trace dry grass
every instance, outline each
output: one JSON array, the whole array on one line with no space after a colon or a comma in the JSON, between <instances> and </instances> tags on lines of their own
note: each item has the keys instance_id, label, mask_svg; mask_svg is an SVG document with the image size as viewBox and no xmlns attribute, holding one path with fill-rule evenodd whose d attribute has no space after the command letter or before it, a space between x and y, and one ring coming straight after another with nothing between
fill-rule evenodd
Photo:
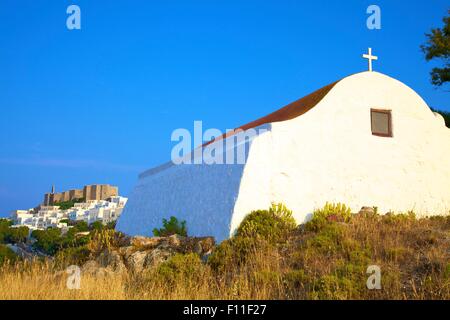
<instances>
[{"instance_id":1,"label":"dry grass","mask_svg":"<svg viewBox=\"0 0 450 320\"><path fill-rule=\"evenodd\" d=\"M83 276L82 279L80 290L69 290L66 284L68 275L63 271L55 270L51 262L33 261L35 262L20 262L13 265L7 265L2 268L0 272L0 299L5 300L78 300L95 300L122 299L126 298L123 282L123 278L120 276L99 278L91 276Z\"/></svg>"},{"instance_id":2,"label":"dry grass","mask_svg":"<svg viewBox=\"0 0 450 320\"><path fill-rule=\"evenodd\" d=\"M226 262L222 269L203 263L194 255L177 256L174 261L138 274L111 275L102 277L81 276L81 290L69 290L66 286L67 275L50 262L41 261L17 263L0 267L0 299L189 299L394 299L450 299L450 217L442 217L418 220L410 215L397 216L355 216L350 223L330 223L322 230L315 232L299 229L292 233L285 242L275 245L257 242L243 256L239 256L238 244L234 244L231 263ZM371 291L366 288L367 265L379 265L382 271L382 290Z\"/></svg>"}]
</instances>

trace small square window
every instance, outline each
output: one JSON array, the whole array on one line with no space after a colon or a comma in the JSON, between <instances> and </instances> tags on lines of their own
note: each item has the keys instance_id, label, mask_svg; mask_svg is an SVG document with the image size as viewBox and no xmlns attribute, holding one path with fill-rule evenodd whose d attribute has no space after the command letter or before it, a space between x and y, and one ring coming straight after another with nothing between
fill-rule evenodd
<instances>
[{"instance_id":1,"label":"small square window","mask_svg":"<svg viewBox=\"0 0 450 320\"><path fill-rule=\"evenodd\" d=\"M377 136L386 137L393 137L392 126L392 115L390 110L371 109L371 126L372 134Z\"/></svg>"}]
</instances>

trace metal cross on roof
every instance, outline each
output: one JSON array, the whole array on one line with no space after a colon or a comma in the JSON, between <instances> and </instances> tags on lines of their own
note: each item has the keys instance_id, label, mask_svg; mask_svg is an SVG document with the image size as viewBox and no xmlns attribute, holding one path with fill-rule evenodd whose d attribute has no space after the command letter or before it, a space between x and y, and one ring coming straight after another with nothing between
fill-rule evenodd
<instances>
[{"instance_id":1,"label":"metal cross on roof","mask_svg":"<svg viewBox=\"0 0 450 320\"><path fill-rule=\"evenodd\" d=\"M368 48L368 54L363 54L362 58L368 59L369 71L372 72L373 70L372 65L372 61L374 60L378 60L378 56L373 56L372 53L372 48Z\"/></svg>"}]
</instances>

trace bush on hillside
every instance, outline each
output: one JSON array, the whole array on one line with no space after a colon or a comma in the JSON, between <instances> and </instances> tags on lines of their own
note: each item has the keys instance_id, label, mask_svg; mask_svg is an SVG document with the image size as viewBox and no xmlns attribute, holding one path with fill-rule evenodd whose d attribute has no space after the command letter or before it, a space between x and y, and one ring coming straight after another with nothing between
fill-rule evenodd
<instances>
[{"instance_id":1,"label":"bush on hillside","mask_svg":"<svg viewBox=\"0 0 450 320\"><path fill-rule=\"evenodd\" d=\"M98 254L105 250L109 250L113 248L117 248L123 246L127 244L127 237L123 233L110 229L103 229L101 230L96 230L92 231L89 240L87 244L87 249L94 255Z\"/></svg>"},{"instance_id":2,"label":"bush on hillside","mask_svg":"<svg viewBox=\"0 0 450 320\"><path fill-rule=\"evenodd\" d=\"M344 204L339 203L335 204L326 203L326 205L321 209L314 211L312 219L306 223L305 228L309 231L313 231L317 232L325 226L330 223L337 222L343 222L347 223L351 221L352 215L351 210Z\"/></svg>"},{"instance_id":3,"label":"bush on hillside","mask_svg":"<svg viewBox=\"0 0 450 320\"><path fill-rule=\"evenodd\" d=\"M34 230L30 236L36 240L33 246L34 248L41 251L46 254L53 255L60 249L62 242L61 234L61 230L57 228L49 228L45 230Z\"/></svg>"},{"instance_id":4,"label":"bush on hillside","mask_svg":"<svg viewBox=\"0 0 450 320\"><path fill-rule=\"evenodd\" d=\"M16 227L14 228L10 227L5 237L5 241L12 244L19 243L25 243L28 237L29 233L29 228L25 226L20 226L22 227Z\"/></svg>"},{"instance_id":5,"label":"bush on hillside","mask_svg":"<svg viewBox=\"0 0 450 320\"><path fill-rule=\"evenodd\" d=\"M0 243L9 243L13 244L21 242L26 242L29 232L29 231L28 227L22 226L24 227L12 227L13 224L11 220L4 219L0 219Z\"/></svg>"},{"instance_id":6,"label":"bush on hillside","mask_svg":"<svg viewBox=\"0 0 450 320\"><path fill-rule=\"evenodd\" d=\"M64 268L70 265L76 265L80 266L89 260L90 256L90 251L86 245L82 246L74 247L69 247L59 250L55 255L55 263Z\"/></svg>"},{"instance_id":7,"label":"bush on hillside","mask_svg":"<svg viewBox=\"0 0 450 320\"><path fill-rule=\"evenodd\" d=\"M154 236L161 237L165 237L177 234L178 235L183 236L187 236L187 234L186 221L181 221L180 223L176 217L172 216L169 220L165 219L163 219L163 228L157 229L156 227L153 231Z\"/></svg>"},{"instance_id":8,"label":"bush on hillside","mask_svg":"<svg viewBox=\"0 0 450 320\"><path fill-rule=\"evenodd\" d=\"M6 246L2 244L0 244L0 265L1 265L7 261L13 262L17 260L18 258L16 254L11 249Z\"/></svg>"},{"instance_id":9,"label":"bush on hillside","mask_svg":"<svg viewBox=\"0 0 450 320\"><path fill-rule=\"evenodd\" d=\"M267 244L265 241L254 238L244 237L234 237L224 241L214 249L213 253L208 258L207 262L214 271L223 272L231 271L236 268L238 268L247 263L250 256Z\"/></svg>"},{"instance_id":10,"label":"bush on hillside","mask_svg":"<svg viewBox=\"0 0 450 320\"><path fill-rule=\"evenodd\" d=\"M83 199L74 199L69 201L59 202L55 203L54 206L58 206L60 210L67 210L72 208L73 206L74 208L74 204L77 203L85 202L85 200Z\"/></svg>"},{"instance_id":11,"label":"bush on hillside","mask_svg":"<svg viewBox=\"0 0 450 320\"><path fill-rule=\"evenodd\" d=\"M251 212L241 223L236 233L236 237L256 238L263 239L271 243L277 243L286 239L290 232L296 228L296 222L292 216L292 212L284 204L274 204L267 210L260 210Z\"/></svg>"},{"instance_id":12,"label":"bush on hillside","mask_svg":"<svg viewBox=\"0 0 450 320\"><path fill-rule=\"evenodd\" d=\"M104 225L102 221L96 221L94 222L88 226L88 230L92 230L96 231L108 229L115 229L116 223L116 221L112 221Z\"/></svg>"},{"instance_id":13,"label":"bush on hillside","mask_svg":"<svg viewBox=\"0 0 450 320\"><path fill-rule=\"evenodd\" d=\"M86 222L82 221L72 222L72 226L64 235L59 228L49 228L45 230L36 230L32 232L31 236L35 241L33 245L34 248L48 255L54 256L58 251L68 249L66 253L70 251L82 250L82 246L86 249L90 248L95 251L107 248L112 244L117 244L119 237L114 230L105 228L103 225L100 229L97 224L90 228ZM78 233L90 231L92 232L88 235L80 235Z\"/></svg>"},{"instance_id":14,"label":"bush on hillside","mask_svg":"<svg viewBox=\"0 0 450 320\"><path fill-rule=\"evenodd\" d=\"M12 221L7 219L0 219L0 243L4 243L6 236L9 230L12 225Z\"/></svg>"},{"instance_id":15,"label":"bush on hillside","mask_svg":"<svg viewBox=\"0 0 450 320\"><path fill-rule=\"evenodd\" d=\"M234 237L223 242L217 246L212 254L208 259L208 263L214 271L223 272L228 271L246 264L252 256L272 246L279 244L285 243L291 233L295 230L297 226L290 210L282 204L274 204L267 210L259 210L251 212L242 222L237 231Z\"/></svg>"},{"instance_id":16,"label":"bush on hillside","mask_svg":"<svg viewBox=\"0 0 450 320\"><path fill-rule=\"evenodd\" d=\"M89 229L92 230L100 230L105 229L105 227L101 221L97 221L93 222L90 226L89 224Z\"/></svg>"},{"instance_id":17,"label":"bush on hillside","mask_svg":"<svg viewBox=\"0 0 450 320\"><path fill-rule=\"evenodd\" d=\"M157 268L156 273L157 278L163 283L172 285L189 284L193 284L197 283L202 280L205 274L206 270L205 266L198 255L194 253L190 253L188 254L177 254L171 258L167 261L163 263Z\"/></svg>"}]
</instances>

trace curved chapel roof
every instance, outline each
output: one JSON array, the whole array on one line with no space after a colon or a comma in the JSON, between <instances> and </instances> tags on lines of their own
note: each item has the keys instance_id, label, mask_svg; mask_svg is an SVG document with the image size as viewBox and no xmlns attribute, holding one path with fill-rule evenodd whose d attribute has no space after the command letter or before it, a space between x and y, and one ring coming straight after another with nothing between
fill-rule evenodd
<instances>
[{"instance_id":1,"label":"curved chapel roof","mask_svg":"<svg viewBox=\"0 0 450 320\"><path fill-rule=\"evenodd\" d=\"M233 135L238 131L242 130L244 131L249 129L258 127L265 124L284 121L291 120L304 114L316 106L330 91L340 80L339 80L324 87L296 101L291 103L280 109L268 115L253 121L237 128L233 131L229 131L223 135L204 144L203 147L208 145L216 141L227 138Z\"/></svg>"}]
</instances>

